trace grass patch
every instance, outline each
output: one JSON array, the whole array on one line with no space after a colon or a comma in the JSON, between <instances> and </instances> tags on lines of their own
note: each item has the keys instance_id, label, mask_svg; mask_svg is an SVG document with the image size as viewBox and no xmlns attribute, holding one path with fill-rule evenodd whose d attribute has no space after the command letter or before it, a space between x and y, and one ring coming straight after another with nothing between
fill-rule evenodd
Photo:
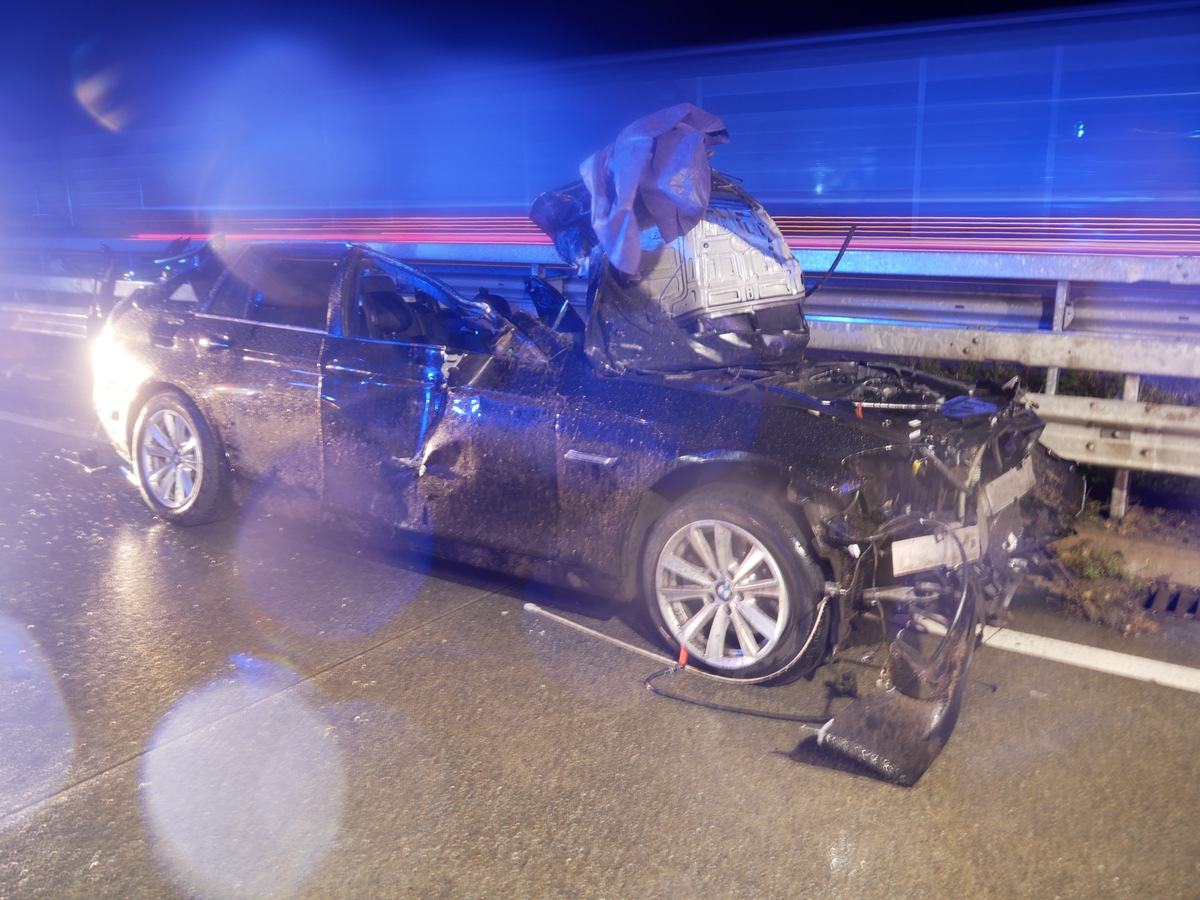
<instances>
[{"instance_id":1,"label":"grass patch","mask_svg":"<svg viewBox=\"0 0 1200 900\"><path fill-rule=\"evenodd\" d=\"M1151 587L1151 581L1129 570L1120 551L1101 544L1097 545L1087 542L1070 545L1060 542L1053 549L1055 569L1058 575L1053 579L1052 592L1061 597L1066 611L1127 636L1157 632L1158 626L1144 608Z\"/></svg>"},{"instance_id":2,"label":"grass patch","mask_svg":"<svg viewBox=\"0 0 1200 900\"><path fill-rule=\"evenodd\" d=\"M1134 575L1125 568L1122 552L1102 546L1084 544L1058 555L1059 560L1076 579L1091 582L1107 579L1114 579L1128 581L1133 579Z\"/></svg>"}]
</instances>

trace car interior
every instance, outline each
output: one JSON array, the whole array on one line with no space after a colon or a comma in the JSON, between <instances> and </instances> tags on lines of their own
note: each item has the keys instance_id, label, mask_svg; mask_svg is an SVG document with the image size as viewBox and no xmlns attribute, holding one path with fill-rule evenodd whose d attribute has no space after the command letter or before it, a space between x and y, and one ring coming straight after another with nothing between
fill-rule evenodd
<instances>
[{"instance_id":1,"label":"car interior","mask_svg":"<svg viewBox=\"0 0 1200 900\"><path fill-rule=\"evenodd\" d=\"M424 343L445 344L449 341L447 331L442 321L444 315L435 300L411 284L400 285L390 274L378 272L365 272L360 276L354 307L353 323L358 334L371 340L407 343Z\"/></svg>"}]
</instances>

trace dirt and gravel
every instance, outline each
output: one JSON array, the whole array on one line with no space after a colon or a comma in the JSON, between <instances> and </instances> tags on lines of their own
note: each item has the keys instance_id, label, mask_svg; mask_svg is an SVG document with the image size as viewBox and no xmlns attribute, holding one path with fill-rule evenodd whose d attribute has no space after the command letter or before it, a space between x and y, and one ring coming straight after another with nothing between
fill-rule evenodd
<instances>
[{"instance_id":1,"label":"dirt and gravel","mask_svg":"<svg viewBox=\"0 0 1200 900\"><path fill-rule=\"evenodd\" d=\"M1094 508L1089 508L1074 522L1072 532L1048 544L1044 565L1031 579L1034 585L1061 599L1065 610L1129 636L1157 632L1164 617L1193 621L1197 619L1195 593L1200 584L1200 511L1134 505L1120 521L1109 520Z\"/></svg>"}]
</instances>

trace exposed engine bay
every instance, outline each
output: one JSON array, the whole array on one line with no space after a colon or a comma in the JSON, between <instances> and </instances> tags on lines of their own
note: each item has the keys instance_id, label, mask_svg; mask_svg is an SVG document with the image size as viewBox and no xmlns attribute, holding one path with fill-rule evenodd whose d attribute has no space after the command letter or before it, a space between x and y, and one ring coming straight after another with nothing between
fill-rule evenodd
<instances>
[{"instance_id":1,"label":"exposed engine bay","mask_svg":"<svg viewBox=\"0 0 1200 900\"><path fill-rule=\"evenodd\" d=\"M1037 481L1036 462L1053 464L1036 441L1043 425L1024 401L1018 383L970 385L901 366L844 361L820 363L804 358L809 333L802 311L805 290L802 273L781 235L762 207L730 178L708 168L708 155L729 137L720 121L684 103L632 124L607 148L580 166L585 181L539 196L530 215L554 240L561 254L590 272L585 351L590 363L604 373L677 376L684 372L725 371L756 382L781 403L804 406L835 430L853 428L874 436L874 446L844 451L840 473L831 477L827 459L796 459L787 498L801 511L827 579L817 623L827 611L828 641L834 655L847 637L853 616L872 609L892 631L878 691L857 700L824 725L819 742L869 766L896 784L913 784L948 740L961 707L978 625L1003 617L1024 569L1022 505ZM945 634L931 652L921 653L910 629L919 618L941 624ZM670 214L671 186L679 186L679 218ZM705 194L706 208L696 210L698 195ZM633 185L647 186L646 203ZM630 242L635 224L641 243Z\"/></svg>"}]
</instances>

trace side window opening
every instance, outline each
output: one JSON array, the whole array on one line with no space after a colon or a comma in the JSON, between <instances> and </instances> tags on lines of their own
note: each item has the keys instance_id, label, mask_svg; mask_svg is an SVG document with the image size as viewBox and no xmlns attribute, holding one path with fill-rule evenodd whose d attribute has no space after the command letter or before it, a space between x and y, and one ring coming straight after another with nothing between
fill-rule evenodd
<instances>
[{"instance_id":1,"label":"side window opening","mask_svg":"<svg viewBox=\"0 0 1200 900\"><path fill-rule=\"evenodd\" d=\"M208 314L233 318L245 318L252 291L262 259L262 253L253 247L241 255L227 273L217 287L207 310Z\"/></svg>"},{"instance_id":2,"label":"side window opening","mask_svg":"<svg viewBox=\"0 0 1200 900\"><path fill-rule=\"evenodd\" d=\"M292 258L273 256L267 260L250 303L249 318L260 322L311 329L323 330L326 325L330 293L335 275L336 264L334 260Z\"/></svg>"},{"instance_id":3,"label":"side window opening","mask_svg":"<svg viewBox=\"0 0 1200 900\"><path fill-rule=\"evenodd\" d=\"M447 336L443 321L443 307L431 296L403 273L391 272L379 266L363 267L358 279L353 310L354 333L371 340L406 343L446 344Z\"/></svg>"},{"instance_id":4,"label":"side window opening","mask_svg":"<svg viewBox=\"0 0 1200 900\"><path fill-rule=\"evenodd\" d=\"M344 315L344 328L347 335L374 341L442 346L449 350L488 354L494 350L495 332L485 324L472 319L469 304L435 279L430 278L399 264L392 264L385 258L369 256L363 259L356 275L349 279L350 289Z\"/></svg>"},{"instance_id":5,"label":"side window opening","mask_svg":"<svg viewBox=\"0 0 1200 900\"><path fill-rule=\"evenodd\" d=\"M271 247L252 247L242 254L217 287L207 310L208 314L249 320L263 323L319 330L325 330L330 296L337 266L337 260L289 257L281 255Z\"/></svg>"}]
</instances>

